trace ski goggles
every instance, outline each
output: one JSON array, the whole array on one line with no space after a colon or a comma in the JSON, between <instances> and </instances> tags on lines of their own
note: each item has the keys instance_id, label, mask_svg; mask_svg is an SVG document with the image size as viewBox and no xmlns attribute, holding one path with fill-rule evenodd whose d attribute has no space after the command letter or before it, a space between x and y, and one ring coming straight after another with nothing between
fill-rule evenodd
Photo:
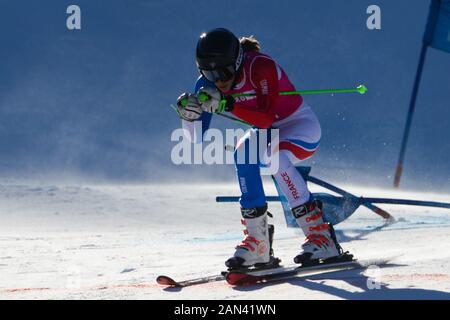
<instances>
[{"instance_id":1,"label":"ski goggles","mask_svg":"<svg viewBox=\"0 0 450 320\"><path fill-rule=\"evenodd\" d=\"M234 76L235 72L236 71L234 66L232 65L228 65L230 66L223 67L216 69L212 70L200 69L201 74L205 76L208 80L215 83L215 82L220 80L221 81L225 82L230 80Z\"/></svg>"}]
</instances>

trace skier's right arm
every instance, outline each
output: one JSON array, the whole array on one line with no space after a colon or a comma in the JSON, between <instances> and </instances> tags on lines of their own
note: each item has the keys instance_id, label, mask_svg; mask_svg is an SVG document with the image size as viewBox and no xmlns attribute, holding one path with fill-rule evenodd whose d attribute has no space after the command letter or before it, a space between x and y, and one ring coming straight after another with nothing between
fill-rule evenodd
<instances>
[{"instance_id":1,"label":"skier's right arm","mask_svg":"<svg viewBox=\"0 0 450 320\"><path fill-rule=\"evenodd\" d=\"M201 116L203 112L201 105L196 95L191 93L183 93L178 97L177 102L177 111L179 115L183 120L191 122L198 120Z\"/></svg>"},{"instance_id":2,"label":"skier's right arm","mask_svg":"<svg viewBox=\"0 0 450 320\"><path fill-rule=\"evenodd\" d=\"M200 117L196 121L192 121L182 120L182 127L185 131L185 135L191 142L196 143L200 143L203 139L203 135L210 125L212 114L207 112L202 112ZM196 95L200 89L200 88L205 87L215 87L213 83L207 80L205 77L201 76L197 80L195 88Z\"/></svg>"}]
</instances>

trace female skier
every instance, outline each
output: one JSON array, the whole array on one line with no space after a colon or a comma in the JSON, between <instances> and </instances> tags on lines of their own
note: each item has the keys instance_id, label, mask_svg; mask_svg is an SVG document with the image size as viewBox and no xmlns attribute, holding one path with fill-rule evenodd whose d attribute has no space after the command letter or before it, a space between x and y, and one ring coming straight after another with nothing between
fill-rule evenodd
<instances>
[{"instance_id":1,"label":"female skier","mask_svg":"<svg viewBox=\"0 0 450 320\"><path fill-rule=\"evenodd\" d=\"M321 129L317 117L300 95L280 96L279 91L291 91L295 89L283 69L269 56L260 52L260 43L253 37L244 37L239 39L227 29L217 28L201 35L196 47L196 62L201 75L196 84L195 93L184 93L178 98L177 109L182 121L183 128L188 131L188 136L202 139L203 133L209 126L212 114L224 111L221 101L227 100L225 110L253 126L238 143L235 152L235 163L241 194L240 202L242 221L246 228L244 241L236 247L234 255L224 263L230 269L258 267L268 264L273 260L269 231L267 205L260 173L260 163L252 164L248 162L237 161L237 155L242 147L247 154L253 138L258 139L259 129L275 128L279 130L279 146L274 149L279 151L279 169L274 177L287 199L293 215L306 236L301 252L294 259L295 263L308 264L338 260L345 255L336 239L332 225L322 219L322 202L312 197L303 178L293 164L311 157L317 149L320 141ZM254 96L236 99L230 97L237 93L254 93ZM195 127L193 123L197 120L202 122L202 132L194 135ZM205 101L198 101L201 94L209 98Z\"/></svg>"}]
</instances>

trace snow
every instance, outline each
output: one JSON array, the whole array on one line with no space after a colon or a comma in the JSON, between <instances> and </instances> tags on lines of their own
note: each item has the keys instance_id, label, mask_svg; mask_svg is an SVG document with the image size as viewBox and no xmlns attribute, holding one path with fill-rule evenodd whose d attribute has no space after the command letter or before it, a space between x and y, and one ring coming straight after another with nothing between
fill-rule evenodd
<instances>
[{"instance_id":1,"label":"snow","mask_svg":"<svg viewBox=\"0 0 450 320\"><path fill-rule=\"evenodd\" d=\"M365 208L359 208L353 216L336 227L341 245L361 259L393 257L392 264L377 271L380 289L368 289L376 285L360 270L337 272L271 284L237 288L230 287L225 281L179 289L166 289L156 284L155 278L162 273L180 280L205 275L213 275L224 269L224 261L232 254L234 246L243 238L238 204L215 203L215 195L237 195L237 186L233 184L200 184L108 185L104 184L74 185L58 183L51 185L42 182L10 181L0 183L0 299L394 299L450 299L450 211L445 209L387 205L379 205L395 216L399 222L385 227L381 218ZM274 213L275 235L274 247L276 255L282 259L284 264L290 264L303 239L299 229L287 229L279 203L270 203L269 208ZM389 189L371 189L360 186L340 186L358 195L402 198L450 202L450 194L429 194ZM268 195L275 195L275 190L266 186Z\"/></svg>"}]
</instances>

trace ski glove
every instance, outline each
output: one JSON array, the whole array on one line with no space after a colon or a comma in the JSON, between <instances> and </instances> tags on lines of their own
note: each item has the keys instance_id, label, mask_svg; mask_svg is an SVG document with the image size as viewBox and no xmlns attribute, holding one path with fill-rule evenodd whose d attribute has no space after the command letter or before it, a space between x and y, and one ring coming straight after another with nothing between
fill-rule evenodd
<instances>
[{"instance_id":1,"label":"ski glove","mask_svg":"<svg viewBox=\"0 0 450 320\"><path fill-rule=\"evenodd\" d=\"M201 87L198 93L198 98L201 104L202 110L211 113L221 113L224 111L231 111L235 102L233 97L229 95L224 96L217 88L205 87Z\"/></svg>"},{"instance_id":2,"label":"ski glove","mask_svg":"<svg viewBox=\"0 0 450 320\"><path fill-rule=\"evenodd\" d=\"M201 106L196 95L191 93L183 93L178 97L177 102L177 112L180 117L185 120L192 122L199 119L201 116L203 111Z\"/></svg>"}]
</instances>

